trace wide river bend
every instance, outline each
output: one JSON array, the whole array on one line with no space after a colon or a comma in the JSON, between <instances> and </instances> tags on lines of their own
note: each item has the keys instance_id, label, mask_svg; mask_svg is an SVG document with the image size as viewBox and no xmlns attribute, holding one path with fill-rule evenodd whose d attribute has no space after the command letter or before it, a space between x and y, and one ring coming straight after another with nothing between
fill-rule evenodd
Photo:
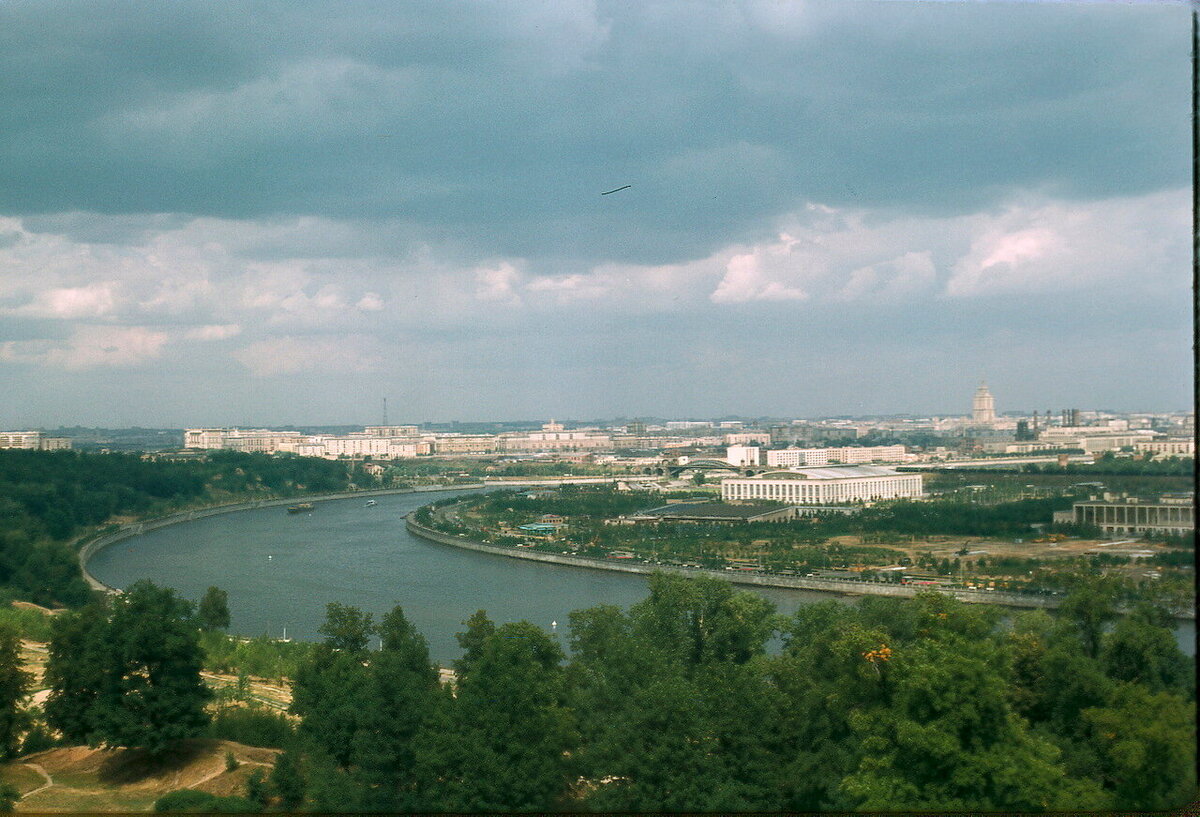
<instances>
[{"instance_id":1,"label":"wide river bend","mask_svg":"<svg viewBox=\"0 0 1200 817\"><path fill-rule=\"evenodd\" d=\"M233 633L265 635L315 641L328 601L352 605L379 617L398 603L429 643L432 659L444 665L461 654L454 635L473 612L484 608L497 623L526 619L557 634L565 649L570 611L606 603L625 607L647 596L645 577L511 559L427 542L406 532L403 517L415 508L457 492L383 494L372 508L360 497L318 502L313 513L289 514L280 506L216 515L165 527L116 543L96 553L87 564L90 573L105 584L122 589L143 577L174 588L183 596L197 601L210 585L228 591ZM841 597L825 593L777 588L754 588L786 614L809 602ZM1181 622L1180 644L1191 654L1194 647L1194 622Z\"/></svg>"}]
</instances>

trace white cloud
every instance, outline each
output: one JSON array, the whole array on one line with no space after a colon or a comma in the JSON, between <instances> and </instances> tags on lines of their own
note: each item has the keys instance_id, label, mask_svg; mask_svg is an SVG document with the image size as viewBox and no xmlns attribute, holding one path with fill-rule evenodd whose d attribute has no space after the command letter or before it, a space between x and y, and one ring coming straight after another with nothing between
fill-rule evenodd
<instances>
[{"instance_id":1,"label":"white cloud","mask_svg":"<svg viewBox=\"0 0 1200 817\"><path fill-rule=\"evenodd\" d=\"M478 300L513 304L519 304L521 300L517 290L521 280L521 274L512 263L502 262L494 267L482 267L475 270L475 296Z\"/></svg>"},{"instance_id":2,"label":"white cloud","mask_svg":"<svg viewBox=\"0 0 1200 817\"><path fill-rule=\"evenodd\" d=\"M77 370L101 367L131 367L158 358L169 337L168 332L142 327L79 326L68 341L12 341L0 343L0 360L11 362L36 364L54 368Z\"/></svg>"},{"instance_id":3,"label":"white cloud","mask_svg":"<svg viewBox=\"0 0 1200 817\"><path fill-rule=\"evenodd\" d=\"M251 247L283 248L312 221L161 220L155 229L139 229L134 243L93 243L50 232L32 232L15 219L0 219L0 231L18 236L0 248L0 317L29 320L42 337L11 336L0 352L0 359L55 367L130 366L159 357L165 347L240 339L236 358L257 374L300 373L336 360L356 371L373 371L395 346L399 326L410 338L423 331L499 331L533 315L684 315L736 305L788 304L799 310L830 304L885 305L985 298L999 294L1138 290L1183 293L1188 267L1188 195L1180 190L1139 197L1077 202L1028 197L997 211L954 216L909 216L812 204L778 221L773 239L725 246L707 257L660 265L606 263L559 273L523 257L461 262L451 247L426 244L393 258L366 251L357 257L284 257L268 261L242 255ZM366 229L358 223L321 221L345 248ZM102 215L73 221L91 223L97 234L108 235Z\"/></svg>"},{"instance_id":4,"label":"white cloud","mask_svg":"<svg viewBox=\"0 0 1200 817\"><path fill-rule=\"evenodd\" d=\"M895 217L859 210L840 210L816 204L784 220L785 227L776 240L722 250L712 258L724 260L724 273L709 298L717 304L783 300L842 301L977 297L1006 293L1037 293L1162 282L1165 287L1186 273L1188 224L1187 191L1174 190L1145 196L1074 203L1043 199L1014 202L1001 212L944 217Z\"/></svg>"},{"instance_id":5,"label":"white cloud","mask_svg":"<svg viewBox=\"0 0 1200 817\"><path fill-rule=\"evenodd\" d=\"M47 290L39 294L34 302L17 311L32 316L66 320L84 318L100 318L112 313L118 302L116 292L117 286L115 282L108 281L76 287L60 287Z\"/></svg>"},{"instance_id":6,"label":"white cloud","mask_svg":"<svg viewBox=\"0 0 1200 817\"><path fill-rule=\"evenodd\" d=\"M970 227L971 248L953 263L944 290L950 297L971 297L1004 293L1066 291L1122 282L1139 286L1185 274L1189 210L1185 192L1169 191L1141 197L1087 202L1048 202L1012 206L998 215L976 215L961 220Z\"/></svg>"},{"instance_id":7,"label":"white cloud","mask_svg":"<svg viewBox=\"0 0 1200 817\"><path fill-rule=\"evenodd\" d=\"M726 273L711 296L711 300L717 303L737 303L756 300L805 300L810 296L801 288L778 279L777 275L780 271L777 265L768 265L766 258L780 254L780 246L786 247L783 252L790 253L790 245L778 244L761 247L751 252L734 255L726 264ZM785 273L784 277L795 279L801 275L789 275Z\"/></svg>"},{"instance_id":8,"label":"white cloud","mask_svg":"<svg viewBox=\"0 0 1200 817\"><path fill-rule=\"evenodd\" d=\"M207 325L193 328L184 332L183 337L190 340L207 341L219 341L238 336L242 331L242 326L235 324L225 324L221 325Z\"/></svg>"},{"instance_id":9,"label":"white cloud","mask_svg":"<svg viewBox=\"0 0 1200 817\"><path fill-rule=\"evenodd\" d=\"M378 293L368 292L363 295L355 305L358 310L365 312L370 312L381 311L384 307L384 302Z\"/></svg>"}]
</instances>

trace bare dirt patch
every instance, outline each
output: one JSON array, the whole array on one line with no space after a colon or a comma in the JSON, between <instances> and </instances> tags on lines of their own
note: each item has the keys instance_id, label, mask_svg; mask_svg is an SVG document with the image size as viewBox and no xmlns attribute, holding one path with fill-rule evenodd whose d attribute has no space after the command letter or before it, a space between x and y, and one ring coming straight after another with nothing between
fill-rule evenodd
<instances>
[{"instance_id":1,"label":"bare dirt patch","mask_svg":"<svg viewBox=\"0 0 1200 817\"><path fill-rule=\"evenodd\" d=\"M183 788L196 788L222 796L244 793L246 780L255 768L268 770L274 763L279 750L250 747L229 741L210 739L195 739L182 742L172 750L157 758L139 749L94 749L83 746L58 748L35 754L0 766L0 776L16 785L24 796L17 806L18 811L88 812L149 810L155 800L168 792ZM233 770L227 768L226 753L232 753L238 764Z\"/></svg>"}]
</instances>

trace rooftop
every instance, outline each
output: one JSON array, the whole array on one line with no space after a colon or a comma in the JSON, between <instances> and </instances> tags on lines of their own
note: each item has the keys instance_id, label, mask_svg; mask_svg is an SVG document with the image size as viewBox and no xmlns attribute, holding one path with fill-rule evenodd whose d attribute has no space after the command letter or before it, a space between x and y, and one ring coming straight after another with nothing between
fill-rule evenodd
<instances>
[{"instance_id":1,"label":"rooftop","mask_svg":"<svg viewBox=\"0 0 1200 817\"><path fill-rule=\"evenodd\" d=\"M698 502L694 503L676 503L640 512L635 516L642 517L723 519L734 520L747 520L778 510L784 506L779 503L763 503L735 505L718 502Z\"/></svg>"},{"instance_id":2,"label":"rooftop","mask_svg":"<svg viewBox=\"0 0 1200 817\"><path fill-rule=\"evenodd\" d=\"M779 479L815 479L820 480L854 478L894 476L900 474L896 470L884 467L867 465L849 465L847 466L806 467L763 473L762 478Z\"/></svg>"}]
</instances>

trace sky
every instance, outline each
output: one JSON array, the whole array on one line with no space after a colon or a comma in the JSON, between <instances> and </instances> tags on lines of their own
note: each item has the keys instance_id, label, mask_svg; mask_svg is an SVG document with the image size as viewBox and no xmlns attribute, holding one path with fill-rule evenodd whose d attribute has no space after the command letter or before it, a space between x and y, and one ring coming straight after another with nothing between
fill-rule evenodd
<instances>
[{"instance_id":1,"label":"sky","mask_svg":"<svg viewBox=\"0 0 1200 817\"><path fill-rule=\"evenodd\" d=\"M70 2L0 1L0 427L191 426L380 423L384 397L391 423L551 418L967 414L977 385L986 379L1001 412L1068 408L1155 411L1189 410L1193 387L1190 240L1190 12L1185 4L1040 3L522 0L352 3Z\"/></svg>"}]
</instances>

